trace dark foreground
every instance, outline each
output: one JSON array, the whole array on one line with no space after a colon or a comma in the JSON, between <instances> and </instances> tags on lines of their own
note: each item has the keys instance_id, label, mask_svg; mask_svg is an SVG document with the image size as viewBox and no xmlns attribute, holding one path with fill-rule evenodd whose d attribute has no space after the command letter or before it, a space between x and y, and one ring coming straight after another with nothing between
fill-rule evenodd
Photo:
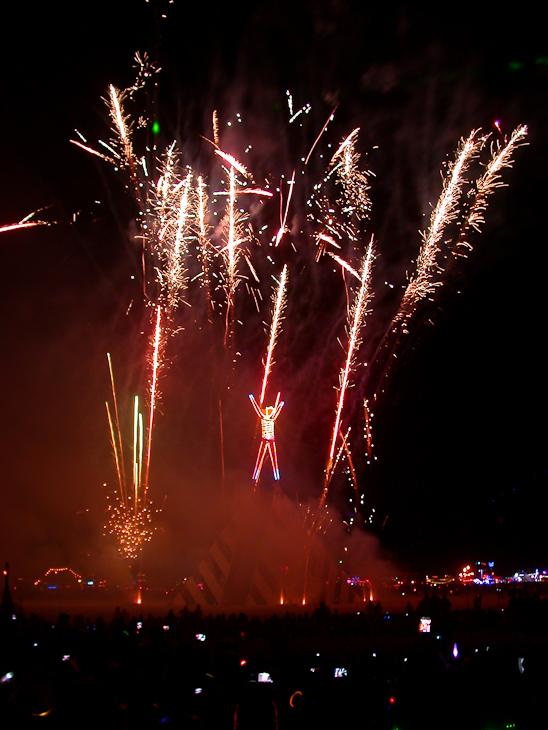
<instances>
[{"instance_id":1,"label":"dark foreground","mask_svg":"<svg viewBox=\"0 0 548 730\"><path fill-rule=\"evenodd\" d=\"M526 591L514 595L503 610L482 607L479 603L469 609L456 609L439 596L424 598L420 604L390 615L376 602L359 613L337 613L322 606L309 613L249 617L244 614L204 616L200 610L171 612L164 616L132 616L119 609L103 618L61 614L53 621L31 614L5 616L0 629L0 727L5 728L229 728L368 728L372 729L445 728L488 730L546 727L545 689L548 684L548 600ZM418 632L420 617L426 615L432 619L430 634Z\"/></svg>"}]
</instances>

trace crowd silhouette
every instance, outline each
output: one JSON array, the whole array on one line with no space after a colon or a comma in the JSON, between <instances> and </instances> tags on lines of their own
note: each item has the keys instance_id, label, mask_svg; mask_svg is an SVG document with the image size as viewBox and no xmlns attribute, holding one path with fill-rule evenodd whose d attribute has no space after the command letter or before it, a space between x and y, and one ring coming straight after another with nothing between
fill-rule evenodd
<instances>
[{"instance_id":1,"label":"crowd silhouette","mask_svg":"<svg viewBox=\"0 0 548 730\"><path fill-rule=\"evenodd\" d=\"M110 617L59 614L55 621L18 611L11 601L3 600L0 624L0 714L2 727L155 728L316 728L346 726L360 717L360 727L392 730L410 728L527 728L542 715L543 697L548 675L547 649L548 603L536 590L515 589L504 610L484 610L477 598L468 610L454 610L444 593L427 593L414 610L410 604L400 613L390 614L378 603L369 602L362 612L343 613L321 604L313 610L260 617L240 613L205 615L199 607L161 616L133 616L118 606ZM417 630L422 616L431 618L430 634Z\"/></svg>"}]
</instances>

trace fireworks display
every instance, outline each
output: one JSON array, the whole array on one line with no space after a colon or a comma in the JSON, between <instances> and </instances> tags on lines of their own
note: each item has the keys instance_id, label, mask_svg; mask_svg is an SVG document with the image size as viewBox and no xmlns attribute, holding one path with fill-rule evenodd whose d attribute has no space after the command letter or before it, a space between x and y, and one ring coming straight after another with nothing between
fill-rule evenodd
<instances>
[{"instance_id":1,"label":"fireworks display","mask_svg":"<svg viewBox=\"0 0 548 730\"><path fill-rule=\"evenodd\" d=\"M366 367L360 356L366 312L373 294L373 236L365 231L371 211L369 172L360 169L357 148L359 129L354 129L336 148L321 180L313 186L307 204L308 231L296 232L287 224L297 185L296 167L291 174L285 193L283 183L276 190L257 187L247 166L222 149L218 114L214 114L213 153L222 165L221 191L209 192L205 176L185 165L175 140L152 162L136 154L132 137L133 123L124 110L124 99L133 98L155 71L146 60L137 56L138 78L134 86L122 92L111 85L107 101L116 138L105 145L108 155L73 140L79 146L128 171L128 188L134 191L138 207L142 242L145 303L152 307L150 347L149 414L146 435L135 399L133 483L131 493L126 486L117 410L108 416L120 492L118 508L111 507L111 528L126 555L134 558L136 547L151 537L150 514L147 506L152 450L152 435L158 396L159 373L165 363L166 342L177 331L176 310L181 302L199 304L189 284L199 280L202 305L211 326L221 317L224 321L223 345L234 365L239 349L235 325L249 326L240 319L247 307L237 304L236 293L242 281L257 310L261 311L263 274L274 261L261 244L260 232L256 234L253 213L271 219L265 204L279 198L280 221L268 245L287 256L290 249L316 267L322 267L325 255L335 262L342 274L347 305L347 342L334 405L335 414L318 510L312 524L315 529L321 522L333 476L344 452L357 504L362 478L356 469L348 438L352 422L357 422L361 436L353 439L353 450L363 455L359 463L372 463L372 415L366 394L377 399L422 300L431 300L457 258L471 249L470 234L481 226L489 195L501 184L501 170L511 165L513 152L525 140L526 127L518 127L509 140L492 147L491 159L478 179L473 169L489 139L475 130L459 144L455 159L445 173L441 195L433 213L417 259L415 274L411 275L398 309L379 346L374 361ZM288 264L284 263L274 296L269 339L259 400L249 396L261 424L261 441L252 477L257 487L266 455L270 457L274 481L281 479L273 427L283 406L279 392L274 406L264 406L284 309L293 312L287 293ZM346 408L354 380L362 384L357 392L364 409L353 403ZM327 131L325 124L304 161L303 172ZM225 198L214 227L211 205ZM242 208L242 199L261 201L258 207ZM221 415L221 457L224 471L223 420ZM248 263L245 274L240 261Z\"/></svg>"},{"instance_id":2,"label":"fireworks display","mask_svg":"<svg viewBox=\"0 0 548 730\"><path fill-rule=\"evenodd\" d=\"M178 37L188 14L180 2L153 1L100 16L94 8L85 27L57 8L41 34L18 22L4 45L8 107L4 120L0 241L5 258L4 351L6 483L3 508L21 528L25 555L36 555L47 544L49 566L68 562L82 574L87 556L97 555L121 574L135 573L141 551L148 576L187 575L225 526L240 518L242 493L256 501L284 494L298 514L356 526L348 537L357 540L363 524L388 548L405 554L414 537L424 554L446 524L459 524L477 490L485 495L472 532L507 533L518 520L511 495L530 501L539 434L528 434L529 408L538 410L536 364L510 342L531 343L539 330L542 259L539 175L543 156L541 78L546 69L539 48L520 58L507 24L460 24L438 29L449 42L435 46L433 29L414 10L397 18L349 4L274 7L234 8L203 20L183 43ZM278 395L285 404L272 428L275 446L263 445L263 417ZM501 392L512 412L511 465L505 455ZM468 67L456 50L466 46L478 52ZM37 516L23 519L22 494ZM15 530L4 517L4 544ZM27 444L34 464L17 457ZM519 71L508 66L514 59L527 66ZM247 398L252 392L261 416Z\"/></svg>"}]
</instances>

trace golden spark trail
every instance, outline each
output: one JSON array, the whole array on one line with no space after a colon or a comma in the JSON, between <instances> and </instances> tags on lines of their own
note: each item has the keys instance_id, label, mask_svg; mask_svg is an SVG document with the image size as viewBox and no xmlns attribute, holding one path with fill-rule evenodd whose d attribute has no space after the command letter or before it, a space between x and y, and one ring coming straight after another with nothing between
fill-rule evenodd
<instances>
[{"instance_id":1,"label":"golden spark trail","mask_svg":"<svg viewBox=\"0 0 548 730\"><path fill-rule=\"evenodd\" d=\"M478 136L477 130L473 130L467 140L461 139L454 162L449 169L444 181L441 195L432 214L428 233L423 236L423 241L417 262L416 272L411 278L403 296L397 312L378 349L387 351L386 363L376 386L374 396L376 400L382 391L402 337L407 332L406 323L412 316L419 302L432 294L442 282L433 280L434 275L442 270L437 260L444 230L458 216L458 205L462 190L466 180L464 176L473 160L479 153L484 143L484 139Z\"/></svg>"},{"instance_id":2,"label":"golden spark trail","mask_svg":"<svg viewBox=\"0 0 548 730\"><path fill-rule=\"evenodd\" d=\"M468 235L471 229L479 232L481 226L484 222L484 214L487 207L487 197L504 184L499 176L503 168L512 167L512 155L516 148L524 144L528 130L525 124L515 129L509 141L502 147L493 151L491 160L487 166L484 174L477 182L475 199L469 211L462 230L453 252L455 256L465 256L472 250L472 246L468 239Z\"/></svg>"},{"instance_id":3,"label":"golden spark trail","mask_svg":"<svg viewBox=\"0 0 548 730\"><path fill-rule=\"evenodd\" d=\"M371 204L368 194L369 187L367 175L359 170L358 163L361 156L355 152L355 145L360 128L356 128L341 144L331 160L328 170L336 171L344 190L347 206L350 205L350 209L347 209L346 213L353 212L359 221L366 218L370 212ZM334 164L340 159L339 165Z\"/></svg>"},{"instance_id":4,"label":"golden spark trail","mask_svg":"<svg viewBox=\"0 0 548 730\"><path fill-rule=\"evenodd\" d=\"M318 248L316 255L316 261L318 261L322 255L326 250L326 244L332 245L340 250L341 246L330 236L322 232L316 236L316 241Z\"/></svg>"},{"instance_id":5,"label":"golden spark trail","mask_svg":"<svg viewBox=\"0 0 548 730\"><path fill-rule=\"evenodd\" d=\"M112 417L108 403L106 403L110 434L121 492L120 498L109 504L108 511L109 515L108 520L110 533L114 535L118 543L118 550L123 557L131 559L138 557L144 542L150 541L154 530L150 511L147 507L141 493L143 470L144 426L142 414L139 410L139 399L136 395L134 399L133 434L133 492L130 498L122 489L123 479L123 456L121 440L119 432ZM115 431L118 430L118 440ZM116 444L119 439L119 448Z\"/></svg>"},{"instance_id":6,"label":"golden spark trail","mask_svg":"<svg viewBox=\"0 0 548 730\"><path fill-rule=\"evenodd\" d=\"M215 149L215 154L216 154L227 162L233 168L237 169L244 177L248 178L250 177L249 173L243 164L238 161L238 160L228 153L226 153L219 149Z\"/></svg>"},{"instance_id":7,"label":"golden spark trail","mask_svg":"<svg viewBox=\"0 0 548 730\"><path fill-rule=\"evenodd\" d=\"M361 279L359 273L350 265L343 259L337 255L331 252L326 252L336 261L340 264L342 268L348 271L360 281Z\"/></svg>"},{"instance_id":8,"label":"golden spark trail","mask_svg":"<svg viewBox=\"0 0 548 730\"><path fill-rule=\"evenodd\" d=\"M143 424L143 417L141 412L139 412L138 417L139 443L138 468L138 487L136 491L136 496L135 513L139 510L141 506L142 473L143 459L144 438L143 431L144 431Z\"/></svg>"},{"instance_id":9,"label":"golden spark trail","mask_svg":"<svg viewBox=\"0 0 548 730\"><path fill-rule=\"evenodd\" d=\"M123 113L121 104L123 95L111 84L109 88L111 117L117 130L123 146L125 160L129 168L132 181L134 184L136 199L139 204L141 199L138 179L135 167L135 159L131 142L130 131L126 123Z\"/></svg>"},{"instance_id":10,"label":"golden spark trail","mask_svg":"<svg viewBox=\"0 0 548 730\"><path fill-rule=\"evenodd\" d=\"M135 396L134 401L134 430L133 453L133 482L134 510L137 511L138 500L139 480L140 467L138 460L138 435L139 413L139 401L138 396Z\"/></svg>"},{"instance_id":11,"label":"golden spark trail","mask_svg":"<svg viewBox=\"0 0 548 730\"><path fill-rule=\"evenodd\" d=\"M35 217L39 213L40 213L47 208L41 208L31 213L26 216L16 224L10 224L0 227L0 233L26 228L40 226L44 225L48 226L52 224L42 220L37 220L31 221L31 218Z\"/></svg>"},{"instance_id":12,"label":"golden spark trail","mask_svg":"<svg viewBox=\"0 0 548 730\"><path fill-rule=\"evenodd\" d=\"M358 296L349 315L352 324L349 336L349 342L345 367L341 370L341 379L337 409L330 450L328 464L326 469L324 490L320 502L320 510L323 506L327 496L327 491L332 469L337 439L339 434L340 424L344 401L353 365L355 351L360 343L360 331L364 318L366 305L369 298L369 287L373 257L373 241L371 241L363 261L360 278L361 284Z\"/></svg>"},{"instance_id":13,"label":"golden spark trail","mask_svg":"<svg viewBox=\"0 0 548 730\"><path fill-rule=\"evenodd\" d=\"M128 163L133 158L133 154L131 142L122 111L120 95L119 91L111 84L109 88L111 107L111 115L117 129L124 148L124 153Z\"/></svg>"},{"instance_id":14,"label":"golden spark trail","mask_svg":"<svg viewBox=\"0 0 548 730\"><path fill-rule=\"evenodd\" d=\"M329 168L331 168L335 163L335 161L341 157L344 157L346 166L346 172L349 173L349 161L346 156L346 152L351 149L353 145L358 133L360 128L356 128L345 138L333 156L330 163ZM343 156L343 152L345 153Z\"/></svg>"},{"instance_id":15,"label":"golden spark trail","mask_svg":"<svg viewBox=\"0 0 548 730\"><path fill-rule=\"evenodd\" d=\"M259 404L262 408L266 391L269 376L272 364L272 357L277 338L281 318L285 304L285 294L287 278L287 263L283 269L278 288L277 294L275 297L275 306L271 324L270 335L267 357L265 365L263 381Z\"/></svg>"},{"instance_id":16,"label":"golden spark trail","mask_svg":"<svg viewBox=\"0 0 548 730\"><path fill-rule=\"evenodd\" d=\"M146 505L146 501L148 489L151 456L152 438L157 393L158 373L160 365L160 350L162 329L161 328L161 307L157 305L157 311L155 331L153 345L152 368L152 379L150 391L149 422L148 426L147 449L143 502L143 506Z\"/></svg>"},{"instance_id":17,"label":"golden spark trail","mask_svg":"<svg viewBox=\"0 0 548 730\"><path fill-rule=\"evenodd\" d=\"M210 269L210 261L209 242L207 236L207 229L205 219L206 215L207 197L202 176L198 176L198 214L199 234L200 248L202 263L202 269L204 273L204 283L206 291L206 300L208 319L209 323L212 324L212 305L211 292Z\"/></svg>"},{"instance_id":18,"label":"golden spark trail","mask_svg":"<svg viewBox=\"0 0 548 730\"><path fill-rule=\"evenodd\" d=\"M432 215L430 230L424 241L418 261L416 274L411 280L404 294L402 301L389 329L377 351L386 350L385 365L374 389L375 400L380 396L402 338L408 331L406 323L412 316L419 301L433 293L434 289L443 282L432 280L433 274L442 271L436 260L442 235L445 227L455 219L458 213L457 205L465 181L464 174L485 143L485 138L479 137L477 131L472 131L467 140L461 140L456 159L446 178L440 199ZM509 142L502 148L494 153L485 173L476 183L476 196L462 224L452 251L454 257L465 254L466 249L471 250L468 235L471 229L479 230L487 204L487 197L503 184L500 179L500 173L503 168L511 166L511 158L515 148L521 145L527 132L527 126L520 126L514 132Z\"/></svg>"},{"instance_id":19,"label":"golden spark trail","mask_svg":"<svg viewBox=\"0 0 548 730\"><path fill-rule=\"evenodd\" d=\"M85 151L102 159L113 164L116 162L113 159L101 153L94 149L75 140L68 140L73 144L79 147Z\"/></svg>"},{"instance_id":20,"label":"golden spark trail","mask_svg":"<svg viewBox=\"0 0 548 730\"><path fill-rule=\"evenodd\" d=\"M43 225L50 225L46 223L42 222L35 221L37 222L32 222L13 224L7 225L0 228L0 233L6 232L11 230L15 230Z\"/></svg>"},{"instance_id":21,"label":"golden spark trail","mask_svg":"<svg viewBox=\"0 0 548 730\"><path fill-rule=\"evenodd\" d=\"M120 459L118 463L118 457L116 453L115 443L113 441L113 446L115 449L115 457L117 464L117 468L120 475L120 483L122 499L127 503L127 493L125 473L120 425L117 401L114 380L112 363L110 353L107 353L107 357L109 368L115 415L116 430L118 438L118 447ZM109 416L109 424L111 422L109 409L107 404L107 409Z\"/></svg>"},{"instance_id":22,"label":"golden spark trail","mask_svg":"<svg viewBox=\"0 0 548 730\"><path fill-rule=\"evenodd\" d=\"M120 497L122 502L127 505L124 493L119 455L118 452L114 430L114 427L112 419L108 402L105 402L106 407L112 446L120 489Z\"/></svg>"},{"instance_id":23,"label":"golden spark trail","mask_svg":"<svg viewBox=\"0 0 548 730\"><path fill-rule=\"evenodd\" d=\"M214 143L218 148L219 144L219 128L218 115L217 110L214 110L212 116L212 123L213 131Z\"/></svg>"},{"instance_id":24,"label":"golden spark trail","mask_svg":"<svg viewBox=\"0 0 548 730\"><path fill-rule=\"evenodd\" d=\"M226 321L225 332L225 348L230 339L231 324L234 307L234 300L237 281L237 267L238 257L236 250L239 241L236 240L235 197L235 176L233 165L230 169L230 182L228 202L228 229L227 244L223 252L226 250L225 258L227 265L228 280L227 301Z\"/></svg>"},{"instance_id":25,"label":"golden spark trail","mask_svg":"<svg viewBox=\"0 0 548 730\"><path fill-rule=\"evenodd\" d=\"M239 194L250 195L256 195L262 197L273 197L274 194L270 191L259 188L243 188L239 190Z\"/></svg>"},{"instance_id":26,"label":"golden spark trail","mask_svg":"<svg viewBox=\"0 0 548 730\"><path fill-rule=\"evenodd\" d=\"M169 302L172 307L176 306L179 291L182 284L183 272L183 267L181 261L181 250L183 247L183 234L188 215L190 185L193 173L189 172L186 177L183 186L183 190L181 194L174 245L171 250L171 262L169 276Z\"/></svg>"},{"instance_id":27,"label":"golden spark trail","mask_svg":"<svg viewBox=\"0 0 548 730\"><path fill-rule=\"evenodd\" d=\"M403 297L397 317L400 319L405 316L410 306L415 306L418 301L432 293L437 285L432 279L433 275L441 270L437 262L443 230L454 220L458 213L458 202L462 188L466 181L464 176L472 161L477 155L483 145L483 139L478 137L477 133L474 129L466 141L462 140L454 163L450 169L450 174L446 178L442 192L437 205L432 214L429 231L425 238L418 257L416 273L411 279Z\"/></svg>"},{"instance_id":28,"label":"golden spark trail","mask_svg":"<svg viewBox=\"0 0 548 730\"><path fill-rule=\"evenodd\" d=\"M235 285L236 268L237 258L235 254L235 209L235 180L234 167L231 167L230 172L229 210L229 230L227 248L228 252L230 287L231 294L236 286Z\"/></svg>"}]
</instances>

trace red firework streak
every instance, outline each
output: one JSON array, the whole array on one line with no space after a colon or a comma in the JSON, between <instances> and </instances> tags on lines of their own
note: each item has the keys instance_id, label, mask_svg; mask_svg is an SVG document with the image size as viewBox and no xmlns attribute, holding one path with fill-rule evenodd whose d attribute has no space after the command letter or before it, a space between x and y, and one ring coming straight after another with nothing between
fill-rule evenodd
<instances>
[{"instance_id":1,"label":"red firework streak","mask_svg":"<svg viewBox=\"0 0 548 730\"><path fill-rule=\"evenodd\" d=\"M341 370L339 395L328 463L326 470L324 488L320 504L320 509L324 506L333 469L336 445L339 434L341 420L345 396L348 386L353 365L355 352L360 342L360 333L365 313L365 310L369 295L369 285L373 255L372 240L363 261L360 276L361 284L359 292L356 298L352 309L349 314L349 319L352 323L349 335L349 342L345 367Z\"/></svg>"},{"instance_id":2,"label":"red firework streak","mask_svg":"<svg viewBox=\"0 0 548 730\"><path fill-rule=\"evenodd\" d=\"M146 498L148 489L148 485L151 455L152 434L154 418L157 390L158 372L160 364L161 324L161 307L157 305L157 310L155 330L153 345L152 366L152 373L150 393L149 423L148 428L147 458L146 467L144 489L144 503L146 503Z\"/></svg>"}]
</instances>

